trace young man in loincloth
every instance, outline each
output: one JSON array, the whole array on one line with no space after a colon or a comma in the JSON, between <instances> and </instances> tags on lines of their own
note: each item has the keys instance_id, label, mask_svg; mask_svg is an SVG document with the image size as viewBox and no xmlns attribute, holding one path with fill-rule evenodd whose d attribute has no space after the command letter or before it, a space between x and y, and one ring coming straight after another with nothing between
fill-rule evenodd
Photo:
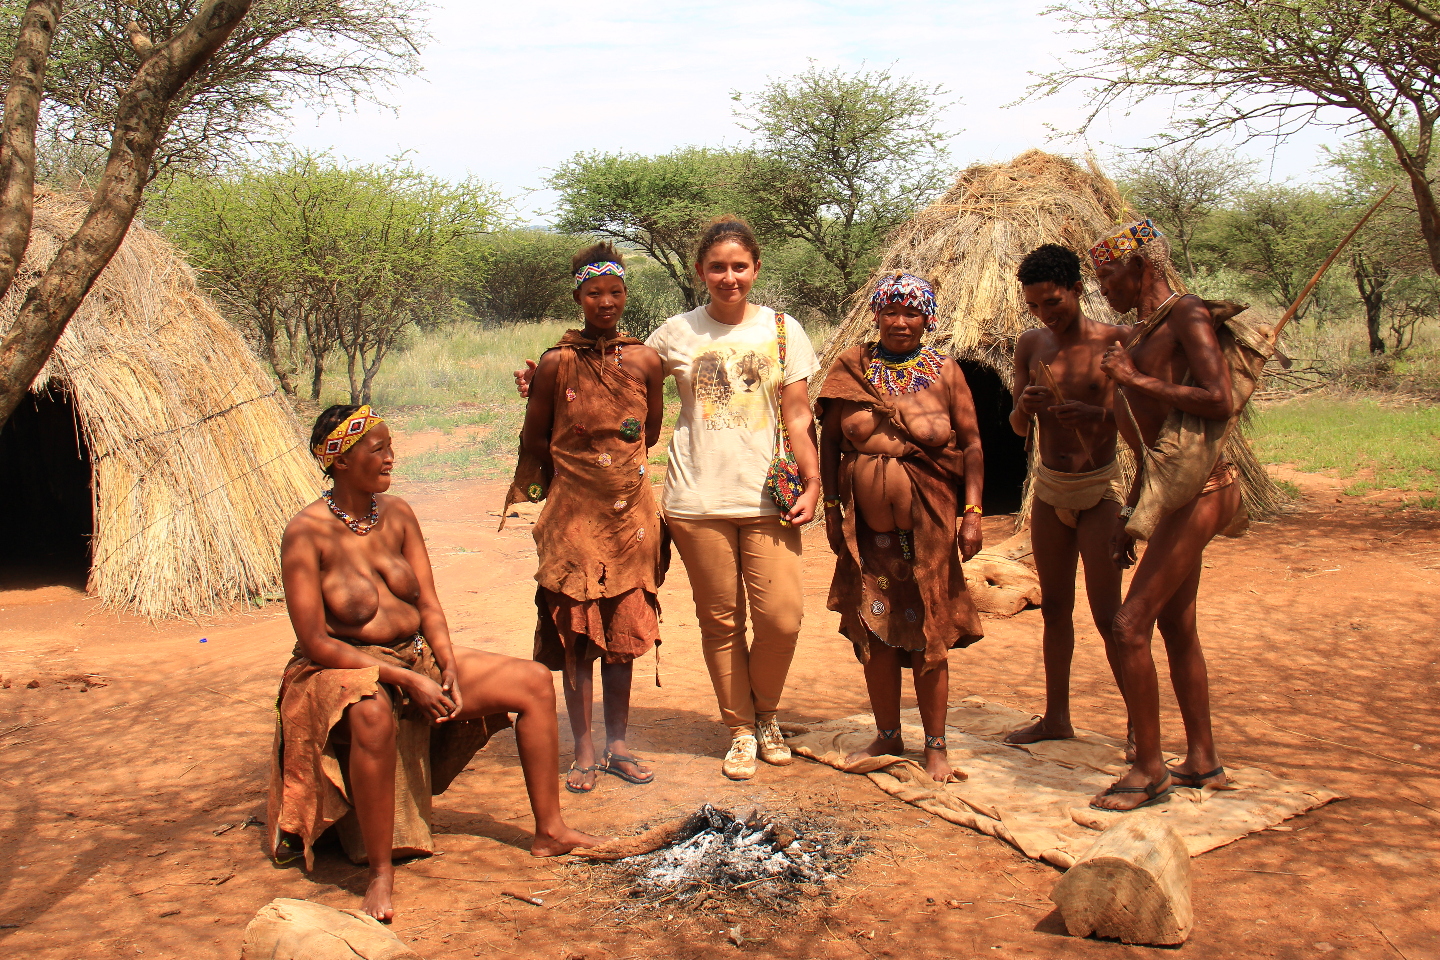
<instances>
[{"instance_id":1,"label":"young man in loincloth","mask_svg":"<svg viewBox=\"0 0 1440 960\"><path fill-rule=\"evenodd\" d=\"M872 296L879 342L854 346L840 355L826 376L816 405L822 421L821 466L827 537L837 560L827 608L842 614L840 630L851 642L864 670L878 732L872 744L846 758L852 764L877 755L903 755L899 704L903 667L911 666L925 737L925 769L936 782L965 779L949 762L945 737L948 702L948 650L969 645L984 636L978 612L967 591L961 562L980 550L983 459L973 398L957 362L923 343L923 334L933 327L937 304L928 282L905 273L884 276Z\"/></svg>"},{"instance_id":2,"label":"young man in loincloth","mask_svg":"<svg viewBox=\"0 0 1440 960\"><path fill-rule=\"evenodd\" d=\"M1014 353L1012 429L1021 436L1030 436L1033 417L1038 426L1039 459L1034 472L1031 529L1035 563L1042 591L1043 655L1046 683L1046 709L1039 721L1011 732L1004 742L1017 745L1074 737L1069 708L1069 680L1075 642L1073 617L1077 560L1083 559L1087 599L1113 671L1116 665L1112 624L1121 601L1121 573L1110 558L1110 542L1125 491L1115 457L1117 444L1112 382L1100 369L1101 358L1110 344L1129 335L1129 327L1101 323L1086 316L1080 306L1083 293L1079 256L1062 246L1048 243L1033 250L1021 262L1017 274L1028 309L1043 326L1023 333ZM1045 369L1062 395L1056 397Z\"/></svg>"},{"instance_id":3,"label":"young man in loincloth","mask_svg":"<svg viewBox=\"0 0 1440 960\"><path fill-rule=\"evenodd\" d=\"M1160 799L1176 783L1195 787L1223 784L1226 778L1215 748L1210 719L1207 670L1196 627L1196 600L1205 546L1242 514L1236 469L1225 460L1218 443L1196 448L1158 490L1149 474L1176 466L1174 458L1156 445L1164 432L1171 448L1176 424L1187 416L1202 431L1224 438L1237 413L1230 366L1217 338L1216 318L1202 299L1173 291L1164 276L1169 244L1150 220L1140 220L1099 241L1091 251L1103 295L1118 313L1137 310L1137 322L1127 339L1117 338L1104 354L1100 367L1117 386L1116 413L1120 432L1135 451L1140 468L1114 528L1111 557L1120 569L1135 564L1135 535L1142 515L1153 519L1142 526L1149 541L1114 624L1117 668L1133 731L1136 757L1129 771L1092 801L1092 807L1128 811ZM1187 754L1180 766L1167 768L1161 752L1158 683L1150 642L1157 622L1166 646L1172 682L1186 730ZM1157 510L1151 505L1155 499L1170 501ZM1199 491L1175 496L1179 489Z\"/></svg>"}]
</instances>

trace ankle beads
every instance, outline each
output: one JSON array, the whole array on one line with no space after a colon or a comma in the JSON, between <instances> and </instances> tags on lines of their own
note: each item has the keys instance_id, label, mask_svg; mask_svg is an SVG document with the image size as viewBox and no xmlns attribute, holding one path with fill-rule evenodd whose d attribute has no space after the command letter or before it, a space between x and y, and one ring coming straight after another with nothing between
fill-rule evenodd
<instances>
[{"instance_id":1,"label":"ankle beads","mask_svg":"<svg viewBox=\"0 0 1440 960\"><path fill-rule=\"evenodd\" d=\"M925 738L925 744L927 749L931 749L942 750L946 749L946 739L944 735L936 736L931 736L927 735Z\"/></svg>"}]
</instances>

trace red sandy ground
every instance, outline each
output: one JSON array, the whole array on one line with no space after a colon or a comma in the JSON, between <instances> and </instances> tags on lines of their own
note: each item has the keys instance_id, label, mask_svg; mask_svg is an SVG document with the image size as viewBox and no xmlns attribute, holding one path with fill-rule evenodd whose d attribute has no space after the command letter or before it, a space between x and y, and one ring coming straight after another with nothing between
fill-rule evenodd
<instances>
[{"instance_id":1,"label":"red sandy ground","mask_svg":"<svg viewBox=\"0 0 1440 960\"><path fill-rule=\"evenodd\" d=\"M69 585L0 591L0 771L0 957L237 957L245 923L272 897L298 897L338 906L358 905L364 873L329 851L312 874L270 865L247 818L262 816L276 681L293 641L278 603L209 623L148 623L104 609ZM1183 955L1426 959L1440 956L1437 717L1440 526L1433 514L1384 513L1302 476L1309 497L1301 510L1209 551L1200 620L1209 655L1221 756L1334 788L1350 798L1193 860L1195 929ZM632 916L581 867L527 856L529 817L510 732L498 737L436 805L439 856L399 868L395 932L427 958L824 957L1140 957L1146 948L1068 938L1047 896L1059 873L1008 848L888 799L867 781L802 761L736 785L719 776L719 758L727 746L704 671L683 567L677 561L664 591L663 688L655 689L650 659L637 666L632 746L658 769L655 785L635 788L605 776L593 796L562 795L570 822L594 833L621 833L702 803L827 813L873 837L875 850L832 890L790 919L688 912L664 904ZM423 520L455 639L524 657L531 645L533 549L527 524L494 533L501 484L470 482L406 489ZM860 670L823 605L830 564L818 529L807 535L808 617L789 686L785 720L810 721L868 711ZM1041 708L1040 613L1032 610L1009 620L990 619L986 641L952 655L952 697L974 694L1031 709ZM1074 680L1076 724L1119 736L1124 722L1093 628L1082 628ZM1166 698L1167 744L1182 745L1178 714ZM538 909L498 895L504 887L543 895ZM103 677L96 688L65 678L87 673ZM993 518L986 535L1002 538L1005 520ZM739 923L740 947L722 934Z\"/></svg>"}]
</instances>

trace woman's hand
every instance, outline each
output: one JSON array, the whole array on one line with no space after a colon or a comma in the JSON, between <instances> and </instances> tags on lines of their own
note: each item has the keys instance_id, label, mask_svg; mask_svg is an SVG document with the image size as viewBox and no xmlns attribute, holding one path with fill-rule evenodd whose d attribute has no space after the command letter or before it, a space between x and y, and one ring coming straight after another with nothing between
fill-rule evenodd
<instances>
[{"instance_id":1,"label":"woman's hand","mask_svg":"<svg viewBox=\"0 0 1440 960\"><path fill-rule=\"evenodd\" d=\"M530 384L537 365L535 360L525 359L526 369L513 371L517 391L522 398L528 398Z\"/></svg>"},{"instance_id":2,"label":"woman's hand","mask_svg":"<svg viewBox=\"0 0 1440 960\"><path fill-rule=\"evenodd\" d=\"M826 505L824 512L824 519L828 544L833 553L840 556L849 551L844 537L843 526L843 514L840 505Z\"/></svg>"},{"instance_id":3,"label":"woman's hand","mask_svg":"<svg viewBox=\"0 0 1440 960\"><path fill-rule=\"evenodd\" d=\"M1117 519L1117 525L1111 541L1111 549L1112 559L1120 570L1127 569L1136 562L1135 539L1124 530L1128 519L1122 517Z\"/></svg>"},{"instance_id":4,"label":"woman's hand","mask_svg":"<svg viewBox=\"0 0 1440 960\"><path fill-rule=\"evenodd\" d=\"M957 539L963 561L968 561L980 551L983 545L983 534L980 514L970 512L963 515L957 535Z\"/></svg>"},{"instance_id":5,"label":"woman's hand","mask_svg":"<svg viewBox=\"0 0 1440 960\"><path fill-rule=\"evenodd\" d=\"M442 722L447 719L454 719L462 711L463 703L457 668L453 664L442 670L441 690L453 704L453 709L447 717L441 718L436 722Z\"/></svg>"},{"instance_id":6,"label":"woman's hand","mask_svg":"<svg viewBox=\"0 0 1440 960\"><path fill-rule=\"evenodd\" d=\"M413 676L407 679L407 691L411 700L431 722L438 723L443 722L458 713L458 704L449 697L439 684L422 674L412 671Z\"/></svg>"},{"instance_id":7,"label":"woman's hand","mask_svg":"<svg viewBox=\"0 0 1440 960\"><path fill-rule=\"evenodd\" d=\"M784 515L784 520L794 526L802 526L815 518L816 507L821 491L820 485L812 481L800 495L791 510Z\"/></svg>"},{"instance_id":8,"label":"woman's hand","mask_svg":"<svg viewBox=\"0 0 1440 960\"><path fill-rule=\"evenodd\" d=\"M1106 349L1101 362L1101 369L1114 381L1122 386L1131 384L1140 375L1125 347L1118 340Z\"/></svg>"}]
</instances>

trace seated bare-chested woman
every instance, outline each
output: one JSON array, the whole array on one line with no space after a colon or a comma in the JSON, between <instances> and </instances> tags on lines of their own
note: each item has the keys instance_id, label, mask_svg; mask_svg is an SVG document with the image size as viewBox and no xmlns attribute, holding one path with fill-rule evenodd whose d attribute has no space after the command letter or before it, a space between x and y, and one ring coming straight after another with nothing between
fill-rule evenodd
<instances>
[{"instance_id":1,"label":"seated bare-chested woman","mask_svg":"<svg viewBox=\"0 0 1440 960\"><path fill-rule=\"evenodd\" d=\"M383 922L392 918L393 857L433 853L429 827L430 797L443 791L488 739L515 715L516 739L536 827L531 854L553 857L600 841L565 825L559 808L557 719L551 673L539 663L451 645L418 520L404 500L386 495L394 458L388 426L368 408L336 405L321 414L312 433L312 449L335 486L289 522L281 545L286 605L299 642L283 675L278 702L280 717L267 818L271 853L282 862L304 855L307 868L313 866L312 843L334 823L352 860L370 863L363 910Z\"/></svg>"},{"instance_id":2,"label":"seated bare-chested woman","mask_svg":"<svg viewBox=\"0 0 1440 960\"><path fill-rule=\"evenodd\" d=\"M821 465L827 537L838 558L827 609L842 613L841 633L850 639L863 665L878 732L874 742L846 759L853 766L875 756L904 754L900 717L901 676L904 665L912 666L925 738L925 767L939 783L964 778L949 762L945 738L948 697L948 650L973 643L984 635L977 610L967 591L961 562L980 550L983 463L977 419L969 386L955 361L922 343L923 333L934 328L936 301L930 284L919 278L899 272L882 278L871 300L879 330L879 342L851 348L840 356L826 376L817 404L822 422Z\"/></svg>"}]
</instances>

